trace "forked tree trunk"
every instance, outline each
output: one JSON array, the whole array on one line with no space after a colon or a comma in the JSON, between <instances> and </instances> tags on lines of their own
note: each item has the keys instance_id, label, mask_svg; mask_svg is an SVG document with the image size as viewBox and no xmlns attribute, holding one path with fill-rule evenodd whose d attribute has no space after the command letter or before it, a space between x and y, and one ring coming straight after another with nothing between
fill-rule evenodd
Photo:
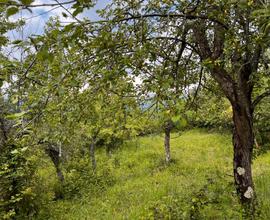
<instances>
[{"instance_id":1,"label":"forked tree trunk","mask_svg":"<svg viewBox=\"0 0 270 220\"><path fill-rule=\"evenodd\" d=\"M262 49L261 44L253 45L248 45L251 41L250 22L250 14L243 14L243 28L246 44L244 52L235 48L231 61L232 68L227 68L225 62L221 65L215 62L219 60L224 60L225 54L224 46L226 42L226 34L230 32L221 25L216 23L214 26L214 39L208 37L209 33L208 24L204 21L197 21L192 28L195 42L198 44L198 50L201 58L205 61L209 61L213 64L209 68L212 76L219 85L222 90L231 103L233 110L233 118L234 126L233 137L234 155L233 162L234 176L236 188L243 204L248 204L248 206L254 207L254 186L252 178L251 166L253 145L254 144L253 123L253 109L255 103L251 101L252 92L254 84L251 75L257 72L259 63L262 53ZM211 42L213 46L211 49Z\"/></svg>"},{"instance_id":2,"label":"forked tree trunk","mask_svg":"<svg viewBox=\"0 0 270 220\"><path fill-rule=\"evenodd\" d=\"M251 204L254 199L254 186L252 178L251 164L252 160L252 154L254 141L253 124L253 118L252 107L248 104L244 106L242 105L233 105L233 117L234 127L233 136L234 156L233 163L234 173L234 177L237 191L240 196L242 203L247 203Z\"/></svg>"}]
</instances>

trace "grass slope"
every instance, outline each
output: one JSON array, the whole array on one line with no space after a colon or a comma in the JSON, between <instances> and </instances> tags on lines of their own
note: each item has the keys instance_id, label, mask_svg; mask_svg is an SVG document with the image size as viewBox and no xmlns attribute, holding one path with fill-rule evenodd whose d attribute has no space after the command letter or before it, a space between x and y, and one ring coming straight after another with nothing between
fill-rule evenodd
<instances>
[{"instance_id":1,"label":"grass slope","mask_svg":"<svg viewBox=\"0 0 270 220\"><path fill-rule=\"evenodd\" d=\"M98 170L98 177L95 184L88 184L87 179L80 180L85 184L80 185L81 194L69 199L55 201L45 206L39 217L41 219L63 219L72 220L87 219L91 220L98 219L185 219L245 219L242 213L241 208L235 195L232 173L232 153L231 138L229 134L210 133L202 130L192 130L183 133L181 136L174 134L171 141L173 162L168 166L164 164L163 137L157 136L143 137L128 143L109 157L102 151L97 152ZM258 157L254 162L254 177L260 205L260 215L257 219L270 219L270 153ZM46 171L43 175L49 175ZM69 174L66 176L68 182Z\"/></svg>"}]
</instances>

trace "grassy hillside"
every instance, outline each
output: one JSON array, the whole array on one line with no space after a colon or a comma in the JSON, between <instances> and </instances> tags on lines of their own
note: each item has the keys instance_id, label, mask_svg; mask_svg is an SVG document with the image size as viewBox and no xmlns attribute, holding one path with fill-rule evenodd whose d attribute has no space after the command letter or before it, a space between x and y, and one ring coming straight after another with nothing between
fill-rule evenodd
<instances>
[{"instance_id":1,"label":"grassy hillside","mask_svg":"<svg viewBox=\"0 0 270 220\"><path fill-rule=\"evenodd\" d=\"M45 204L38 219L66 219L70 220L85 219L179 219L243 219L241 208L236 198L232 174L232 153L231 138L229 134L212 133L200 130L185 131L181 136L174 134L171 141L173 162L168 166L164 164L163 137L157 136L143 137L128 143L109 157L101 150L97 153L98 169L97 174L91 173L88 160L82 158L80 164L66 169L66 184L74 190L68 191L65 199L52 202ZM259 202L260 217L257 219L270 219L270 154L267 153L256 158L254 162L254 175ZM48 162L44 161L43 168L40 172L41 177L49 190L56 186L53 167ZM50 197L52 193L48 193L44 196Z\"/></svg>"}]
</instances>

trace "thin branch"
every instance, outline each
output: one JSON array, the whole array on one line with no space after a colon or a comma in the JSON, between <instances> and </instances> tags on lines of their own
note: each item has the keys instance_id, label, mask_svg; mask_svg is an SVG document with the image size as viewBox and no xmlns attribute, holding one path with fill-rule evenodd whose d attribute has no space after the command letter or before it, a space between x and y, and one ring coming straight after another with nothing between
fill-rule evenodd
<instances>
[{"instance_id":1,"label":"thin branch","mask_svg":"<svg viewBox=\"0 0 270 220\"><path fill-rule=\"evenodd\" d=\"M148 18L156 17L171 18L183 18L191 20L198 19L209 20L219 24L225 28L226 30L229 29L225 24L220 21L216 19L210 18L207 16L199 15L181 14L148 14L144 15L141 15L133 16L125 18L118 20L119 21L124 22L122 21L127 21L135 19Z\"/></svg>"},{"instance_id":2,"label":"thin branch","mask_svg":"<svg viewBox=\"0 0 270 220\"><path fill-rule=\"evenodd\" d=\"M191 9L190 10L188 10L190 6L195 2L195 1L189 3L187 7L186 7L184 11L187 11L187 9L189 14L190 13L191 13L195 12L199 5L201 1L199 0L197 1L196 1L196 5Z\"/></svg>"},{"instance_id":3,"label":"thin branch","mask_svg":"<svg viewBox=\"0 0 270 220\"><path fill-rule=\"evenodd\" d=\"M191 102L190 106L191 108L194 103L198 94L200 88L202 84L202 80L203 70L203 66L200 71L199 82L194 95L192 102ZM188 109L190 109L189 107Z\"/></svg>"},{"instance_id":4,"label":"thin branch","mask_svg":"<svg viewBox=\"0 0 270 220\"><path fill-rule=\"evenodd\" d=\"M40 81L36 79L32 78L28 76L26 76L25 79L27 79L33 82L34 83L35 83L41 86L44 86L44 84Z\"/></svg>"},{"instance_id":5,"label":"thin branch","mask_svg":"<svg viewBox=\"0 0 270 220\"><path fill-rule=\"evenodd\" d=\"M209 18L208 16L200 15L182 14L162 14L154 13L154 14L136 15L131 16L129 17L118 19L107 20L103 20L88 22L86 24L104 23L109 22L121 22L133 20L145 18L153 18L157 17L162 18L182 18L192 20L198 19L207 20L220 24L221 26L227 30L230 28L225 24L222 22L218 20L213 18Z\"/></svg>"},{"instance_id":6,"label":"thin branch","mask_svg":"<svg viewBox=\"0 0 270 220\"><path fill-rule=\"evenodd\" d=\"M59 8L61 7L59 6L58 6L51 8L51 9L39 14L29 17L25 18L24 21L30 20L34 18L39 17L46 14L50 13L50 12Z\"/></svg>"},{"instance_id":7,"label":"thin branch","mask_svg":"<svg viewBox=\"0 0 270 220\"><path fill-rule=\"evenodd\" d=\"M200 54L199 52L193 45L186 41L182 39L175 37L171 37L162 36L158 37L153 37L145 39L147 40L174 40L179 42L183 42L182 43L187 45L192 49L198 54Z\"/></svg>"},{"instance_id":8,"label":"thin branch","mask_svg":"<svg viewBox=\"0 0 270 220\"><path fill-rule=\"evenodd\" d=\"M66 8L62 5L64 4L60 2L57 0L53 0L58 3L61 8L62 8L73 18L80 24L82 23L81 20L80 20L75 16Z\"/></svg>"},{"instance_id":9,"label":"thin branch","mask_svg":"<svg viewBox=\"0 0 270 220\"><path fill-rule=\"evenodd\" d=\"M263 99L268 96L270 96L270 90L269 90L267 91L266 91L260 95L255 98L252 104L253 106L254 109L262 100Z\"/></svg>"},{"instance_id":10,"label":"thin branch","mask_svg":"<svg viewBox=\"0 0 270 220\"><path fill-rule=\"evenodd\" d=\"M26 128L30 125L38 118L43 114L46 107L48 103L51 96L51 94L49 93L39 113L32 118L26 125L22 126L22 127L15 135L16 140L20 135L20 134L24 132Z\"/></svg>"},{"instance_id":11,"label":"thin branch","mask_svg":"<svg viewBox=\"0 0 270 220\"><path fill-rule=\"evenodd\" d=\"M0 6L15 6L25 8L41 7L50 7L59 6L59 3L46 3L42 4L28 5L18 3L10 2L0 2ZM74 3L78 2L75 0L71 0L71 1L60 3L63 5L65 5Z\"/></svg>"},{"instance_id":12,"label":"thin branch","mask_svg":"<svg viewBox=\"0 0 270 220\"><path fill-rule=\"evenodd\" d=\"M26 79L30 80L40 85L42 85L42 83L37 81L38 80L36 80L32 78L27 76L28 73L32 68L36 62L37 61L37 57L34 57L34 58L27 68L22 76L19 80L18 82L18 86L21 86L25 78Z\"/></svg>"}]
</instances>

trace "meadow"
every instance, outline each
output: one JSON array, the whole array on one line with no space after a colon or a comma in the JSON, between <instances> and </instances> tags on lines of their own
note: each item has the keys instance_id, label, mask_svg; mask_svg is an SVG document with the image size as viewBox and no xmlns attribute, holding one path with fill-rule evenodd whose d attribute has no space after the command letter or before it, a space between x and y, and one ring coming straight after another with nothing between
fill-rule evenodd
<instances>
[{"instance_id":1,"label":"meadow","mask_svg":"<svg viewBox=\"0 0 270 220\"><path fill-rule=\"evenodd\" d=\"M90 165L90 160L86 157L76 158L76 163L69 162L68 166L63 165L65 177L65 186L59 187L54 168L50 160L44 159L40 161L37 177L45 191L40 194L40 201L44 202L42 209L36 219L74 220L83 219L93 220L98 219L187 219L247 219L237 198L232 173L232 160L233 152L230 133L224 132L213 132L208 130L194 129L179 134L174 132L171 141L172 161L169 165L164 162L163 135L155 135L140 137L124 143L122 147L117 149L109 156L104 149L97 149L97 169L94 174ZM255 219L270 219L270 153L266 152L257 155L253 162L253 175L258 202ZM65 192L65 198L51 201L57 189Z\"/></svg>"}]
</instances>

